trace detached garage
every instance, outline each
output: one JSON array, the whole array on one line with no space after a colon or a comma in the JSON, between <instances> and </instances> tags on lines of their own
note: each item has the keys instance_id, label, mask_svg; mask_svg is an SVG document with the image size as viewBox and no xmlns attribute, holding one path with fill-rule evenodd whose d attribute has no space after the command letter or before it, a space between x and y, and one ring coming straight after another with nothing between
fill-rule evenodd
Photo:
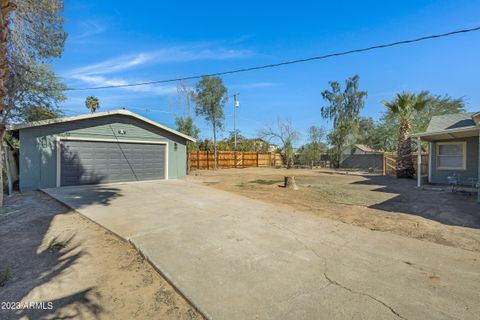
<instances>
[{"instance_id":1,"label":"detached garage","mask_svg":"<svg viewBox=\"0 0 480 320\"><path fill-rule=\"evenodd\" d=\"M116 110L72 117L60 118L11 126L7 129L17 135L20 140L19 170L20 174L20 190L25 191L46 188L76 185L150 180L177 178L186 175L186 143L195 139L127 110Z\"/></svg>"}]
</instances>

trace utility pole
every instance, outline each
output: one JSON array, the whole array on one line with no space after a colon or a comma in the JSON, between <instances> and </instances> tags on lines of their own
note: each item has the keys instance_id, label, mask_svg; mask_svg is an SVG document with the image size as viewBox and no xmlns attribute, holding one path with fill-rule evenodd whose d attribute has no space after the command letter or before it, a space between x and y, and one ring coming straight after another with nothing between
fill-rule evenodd
<instances>
[{"instance_id":1,"label":"utility pole","mask_svg":"<svg viewBox=\"0 0 480 320\"><path fill-rule=\"evenodd\" d=\"M233 93L234 101L234 149L236 152L237 146L237 139L236 122L236 110L239 106L240 104L238 100L237 99L238 93L234 94Z\"/></svg>"}]
</instances>

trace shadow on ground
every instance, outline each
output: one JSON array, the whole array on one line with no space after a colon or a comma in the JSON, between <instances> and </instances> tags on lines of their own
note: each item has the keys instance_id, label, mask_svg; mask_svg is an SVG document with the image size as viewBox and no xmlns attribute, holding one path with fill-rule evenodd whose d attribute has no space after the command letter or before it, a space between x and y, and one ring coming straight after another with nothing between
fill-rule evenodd
<instances>
[{"instance_id":1,"label":"shadow on ground","mask_svg":"<svg viewBox=\"0 0 480 320\"><path fill-rule=\"evenodd\" d=\"M476 194L468 193L453 193L446 190L420 189L416 188L416 181L407 179L398 179L394 177L365 175L363 176L365 180L352 182L354 184L381 186L371 190L375 192L384 192L397 195L390 199L377 204L371 205L368 207L389 212L399 212L418 216L448 225L475 228L480 228L480 204L476 202L477 197Z\"/></svg>"},{"instance_id":2,"label":"shadow on ground","mask_svg":"<svg viewBox=\"0 0 480 320\"><path fill-rule=\"evenodd\" d=\"M26 303L43 301L29 301L34 298L28 295L35 289L50 282L63 273L71 271L71 267L83 256L87 254L82 248L82 243L77 241L73 232L68 230L58 235L47 235L50 226L55 216L68 213L69 209L50 197L40 192L31 192L24 194L16 194L6 198L5 206L0 210L0 272L9 269L11 276L0 290L0 301L7 302L22 302ZM58 291L58 299L51 301L53 308L49 308L47 303L40 309L0 310L0 319L72 319L81 318L85 314L89 314L94 318L104 311L99 302L101 297L94 287L89 287L70 295L63 296ZM107 206L111 199L121 196L116 188L104 188L102 202Z\"/></svg>"}]
</instances>

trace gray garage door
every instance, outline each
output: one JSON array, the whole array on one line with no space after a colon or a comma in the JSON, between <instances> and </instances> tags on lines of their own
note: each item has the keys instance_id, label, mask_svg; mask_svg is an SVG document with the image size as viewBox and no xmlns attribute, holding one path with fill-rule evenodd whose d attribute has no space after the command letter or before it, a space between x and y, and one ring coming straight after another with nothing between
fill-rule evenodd
<instances>
[{"instance_id":1,"label":"gray garage door","mask_svg":"<svg viewBox=\"0 0 480 320\"><path fill-rule=\"evenodd\" d=\"M117 182L165 179L165 144L159 144L128 143L110 142L77 141L60 141L61 151L61 186Z\"/></svg>"}]
</instances>

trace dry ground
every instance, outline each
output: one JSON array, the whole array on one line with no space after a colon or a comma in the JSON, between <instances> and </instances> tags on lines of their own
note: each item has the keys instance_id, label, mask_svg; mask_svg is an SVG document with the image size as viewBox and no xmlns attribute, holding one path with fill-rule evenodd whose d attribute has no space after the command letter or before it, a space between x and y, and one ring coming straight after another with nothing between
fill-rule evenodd
<instances>
[{"instance_id":1,"label":"dry ground","mask_svg":"<svg viewBox=\"0 0 480 320\"><path fill-rule=\"evenodd\" d=\"M7 197L7 203L0 213L0 275L8 269L9 276L4 286L0 286L0 302L20 302L53 301L53 310L0 310L0 319L175 319L200 319L201 317L131 246L92 222L71 211L45 194L37 192Z\"/></svg>"},{"instance_id":2,"label":"dry ground","mask_svg":"<svg viewBox=\"0 0 480 320\"><path fill-rule=\"evenodd\" d=\"M246 169L227 169L215 171L194 171L186 179L216 188L233 192L252 198L282 205L286 205L298 210L310 212L319 216L374 230L390 232L409 237L474 251L480 251L480 204L476 203L476 196L437 190L419 190L415 188L415 181L371 175L349 174L331 170L250 168ZM300 190L296 191L281 187L284 175L295 176Z\"/></svg>"}]
</instances>

